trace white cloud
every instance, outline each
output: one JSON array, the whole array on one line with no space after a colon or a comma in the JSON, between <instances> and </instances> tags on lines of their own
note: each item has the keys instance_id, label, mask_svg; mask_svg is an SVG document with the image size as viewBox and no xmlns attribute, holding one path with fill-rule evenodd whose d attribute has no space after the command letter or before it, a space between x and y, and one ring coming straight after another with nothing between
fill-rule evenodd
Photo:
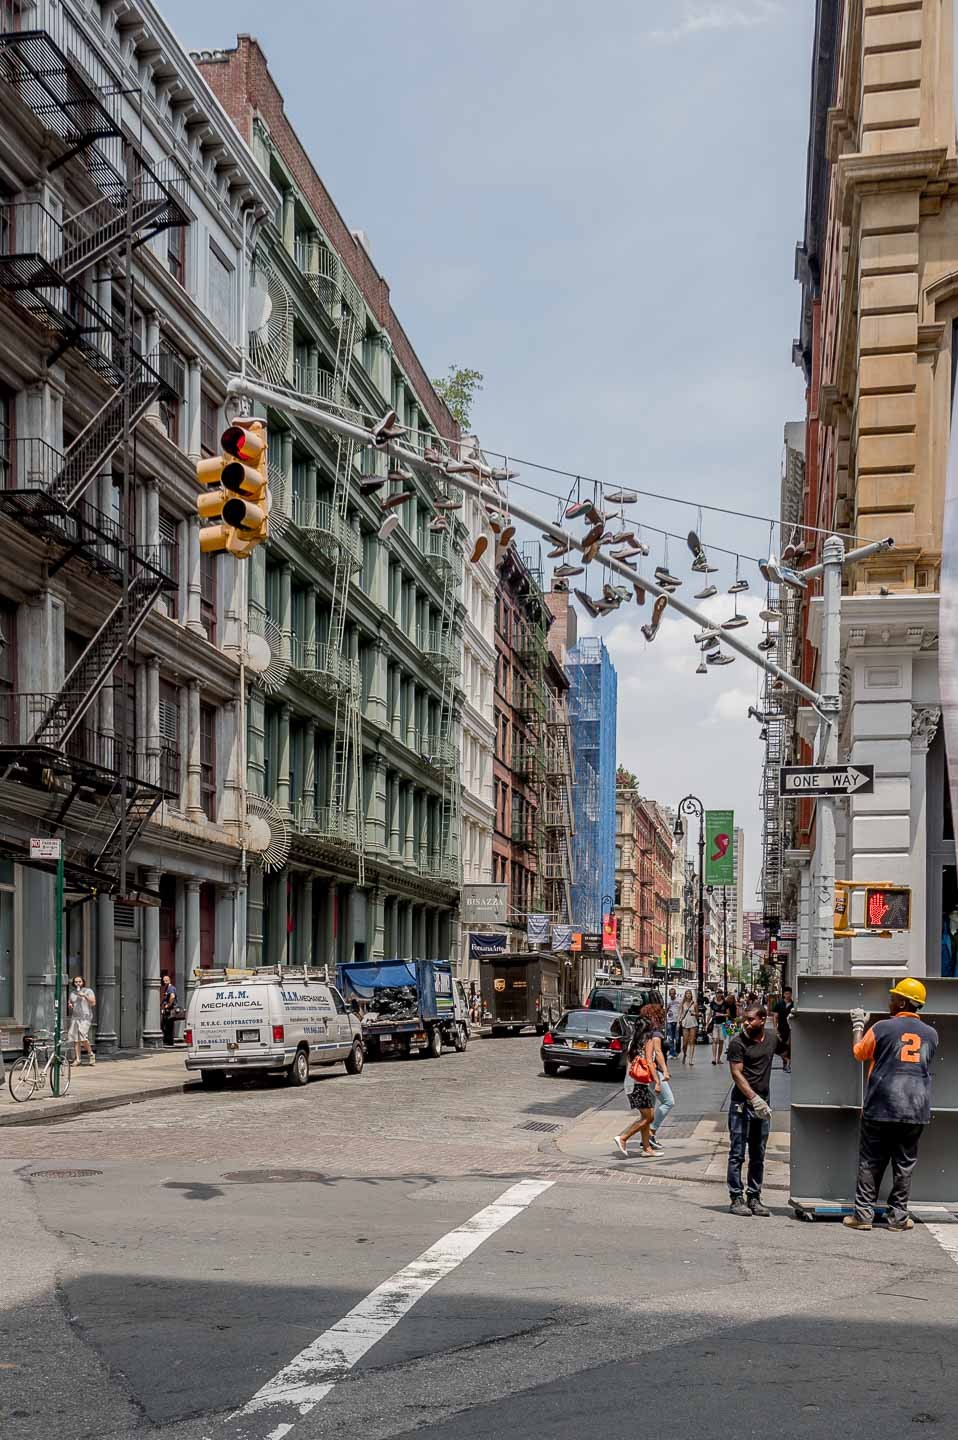
<instances>
[{"instance_id":1,"label":"white cloud","mask_svg":"<svg viewBox=\"0 0 958 1440\"><path fill-rule=\"evenodd\" d=\"M739 4L720 3L700 4L688 6L684 17L672 27L648 32L647 38L658 43L674 43L691 36L703 33L750 29L773 22L781 13L781 5L775 0L744 0Z\"/></svg>"}]
</instances>

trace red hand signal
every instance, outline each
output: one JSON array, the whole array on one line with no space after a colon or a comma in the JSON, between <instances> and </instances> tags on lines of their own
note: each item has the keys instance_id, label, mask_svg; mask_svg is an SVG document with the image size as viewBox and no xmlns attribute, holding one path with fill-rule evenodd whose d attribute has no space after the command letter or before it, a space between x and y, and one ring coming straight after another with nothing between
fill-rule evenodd
<instances>
[{"instance_id":1,"label":"red hand signal","mask_svg":"<svg viewBox=\"0 0 958 1440\"><path fill-rule=\"evenodd\" d=\"M878 926L883 922L890 908L888 902L881 893L877 892L870 895L868 899L868 923L872 926Z\"/></svg>"},{"instance_id":2,"label":"red hand signal","mask_svg":"<svg viewBox=\"0 0 958 1440\"><path fill-rule=\"evenodd\" d=\"M710 857L713 862L722 859L726 856L729 846L731 837L726 833L719 833L714 836L714 843L716 847L716 852Z\"/></svg>"}]
</instances>

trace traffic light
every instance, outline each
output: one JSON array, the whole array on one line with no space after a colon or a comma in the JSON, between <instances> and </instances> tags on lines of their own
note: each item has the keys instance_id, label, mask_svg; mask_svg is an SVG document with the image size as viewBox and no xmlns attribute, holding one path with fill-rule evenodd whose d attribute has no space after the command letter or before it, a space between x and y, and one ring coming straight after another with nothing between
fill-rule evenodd
<instances>
[{"instance_id":1,"label":"traffic light","mask_svg":"<svg viewBox=\"0 0 958 1440\"><path fill-rule=\"evenodd\" d=\"M248 558L254 548L267 539L270 502L267 472L267 440L265 422L240 417L224 431L221 439L222 455L197 462L196 477L199 484L207 489L197 497L197 511L204 523L200 533L201 553L228 552L239 558Z\"/></svg>"},{"instance_id":2,"label":"traffic light","mask_svg":"<svg viewBox=\"0 0 958 1440\"><path fill-rule=\"evenodd\" d=\"M870 930L906 930L910 928L911 889L907 887L884 885L866 886L865 897L865 927Z\"/></svg>"}]
</instances>

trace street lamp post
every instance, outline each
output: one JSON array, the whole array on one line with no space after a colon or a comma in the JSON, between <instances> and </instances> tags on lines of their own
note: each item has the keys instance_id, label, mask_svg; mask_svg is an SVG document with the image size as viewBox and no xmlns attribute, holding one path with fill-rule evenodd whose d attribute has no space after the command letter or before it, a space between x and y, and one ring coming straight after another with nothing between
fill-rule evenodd
<instances>
[{"instance_id":1,"label":"street lamp post","mask_svg":"<svg viewBox=\"0 0 958 1440\"><path fill-rule=\"evenodd\" d=\"M727 887L723 887L723 994L727 994L728 990L727 940L728 942L727 929L727 908L728 902Z\"/></svg>"},{"instance_id":2,"label":"street lamp post","mask_svg":"<svg viewBox=\"0 0 958 1440\"><path fill-rule=\"evenodd\" d=\"M698 845L697 936L697 1000L700 1012L704 1004L704 981L705 959L704 934L704 851L705 847L704 826L704 804L698 797L691 794L683 798L678 807L678 811L673 834L680 840L684 834L683 815L698 817L699 824Z\"/></svg>"}]
</instances>

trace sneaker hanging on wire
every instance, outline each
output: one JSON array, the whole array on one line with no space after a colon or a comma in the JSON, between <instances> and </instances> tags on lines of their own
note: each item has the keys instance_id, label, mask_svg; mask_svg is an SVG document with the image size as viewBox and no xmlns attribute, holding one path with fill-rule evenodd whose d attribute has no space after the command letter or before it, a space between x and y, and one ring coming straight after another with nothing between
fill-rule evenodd
<instances>
[{"instance_id":1,"label":"sneaker hanging on wire","mask_svg":"<svg viewBox=\"0 0 958 1440\"><path fill-rule=\"evenodd\" d=\"M641 627L642 634L650 644L656 637L663 616L668 604L666 596L658 596L655 601L652 613L651 622Z\"/></svg>"}]
</instances>

